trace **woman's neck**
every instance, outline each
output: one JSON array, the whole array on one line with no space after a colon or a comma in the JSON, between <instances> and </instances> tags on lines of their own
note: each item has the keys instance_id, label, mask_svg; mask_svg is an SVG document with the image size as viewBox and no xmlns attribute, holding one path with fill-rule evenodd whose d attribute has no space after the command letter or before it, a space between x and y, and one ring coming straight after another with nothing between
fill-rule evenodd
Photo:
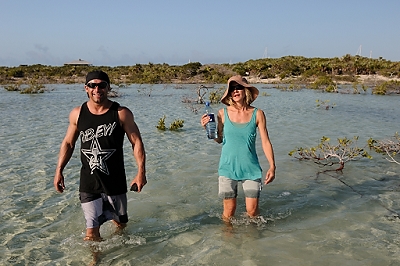
<instances>
[{"instance_id":1,"label":"woman's neck","mask_svg":"<svg viewBox=\"0 0 400 266\"><path fill-rule=\"evenodd\" d=\"M233 105L234 109L236 109L238 112L243 111L249 110L248 109L249 106L247 105L242 102L235 102L235 105Z\"/></svg>"}]
</instances>

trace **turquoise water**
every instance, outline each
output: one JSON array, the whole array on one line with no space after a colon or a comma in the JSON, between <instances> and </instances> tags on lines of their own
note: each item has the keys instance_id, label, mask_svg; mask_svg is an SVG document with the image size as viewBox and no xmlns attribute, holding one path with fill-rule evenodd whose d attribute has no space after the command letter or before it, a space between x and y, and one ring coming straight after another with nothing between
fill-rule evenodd
<instances>
[{"instance_id":1,"label":"turquoise water","mask_svg":"<svg viewBox=\"0 0 400 266\"><path fill-rule=\"evenodd\" d=\"M243 215L245 208L241 191L239 195L237 214L232 229L225 226L220 219L222 205L217 196L217 167L221 146L207 139L199 123L201 114L192 111L203 106L183 103L183 99L196 97L196 85L186 85L179 89L173 86L155 85L132 86L118 90L123 96L114 99L132 110L143 137L146 151L148 184L141 193L128 192L128 210L130 221L123 233L116 233L110 222L100 228L104 241L93 245L83 241L85 225L78 198L79 169L80 165L77 149L64 172L66 179L66 191L62 194L55 192L52 182L60 144L65 134L70 110L88 99L81 85L49 85L50 92L30 96L0 89L0 201L0 265L87 265L93 260L93 251L97 252L100 265L395 265L400 262L400 220L396 213L400 213L400 166L386 161L381 155L373 153L374 160L363 159L348 163L341 176L325 175L315 176L322 168L310 162L301 162L287 155L296 146L315 146L323 135L331 138L360 136L359 146L364 146L368 138L384 139L392 136L399 128L399 97L344 94L329 94L307 90L286 92L259 84L260 95L253 105L265 111L271 140L274 146L277 166L276 180L263 189L260 201L261 218L251 222ZM165 114L167 127L176 119L184 119L184 128L179 132L159 132L156 128L158 121ZM125 161L129 181L136 173L135 163L128 142L125 141ZM316 99L327 100L336 106L328 110L316 108ZM258 141L257 147L262 165L265 171L269 166ZM223 105L212 105L216 110Z\"/></svg>"}]
</instances>

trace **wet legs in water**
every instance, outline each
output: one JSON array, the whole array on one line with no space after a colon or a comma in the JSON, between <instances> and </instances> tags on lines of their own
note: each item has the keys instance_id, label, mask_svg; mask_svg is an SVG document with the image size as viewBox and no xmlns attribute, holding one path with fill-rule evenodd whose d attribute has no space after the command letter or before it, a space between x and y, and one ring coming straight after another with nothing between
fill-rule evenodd
<instances>
[{"instance_id":1,"label":"wet legs in water","mask_svg":"<svg viewBox=\"0 0 400 266\"><path fill-rule=\"evenodd\" d=\"M224 199L223 202L223 213L222 218L225 222L229 222L232 217L234 216L236 209L237 202L236 198L231 198L233 199ZM246 197L245 201L247 214L250 218L254 218L258 216L259 215L258 204L259 201L258 198L250 198Z\"/></svg>"}]
</instances>

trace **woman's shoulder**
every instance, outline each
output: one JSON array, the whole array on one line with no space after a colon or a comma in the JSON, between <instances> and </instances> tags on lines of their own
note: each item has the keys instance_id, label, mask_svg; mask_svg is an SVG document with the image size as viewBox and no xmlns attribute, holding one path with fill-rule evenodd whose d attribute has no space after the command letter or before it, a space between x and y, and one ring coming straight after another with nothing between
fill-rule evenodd
<instances>
[{"instance_id":1,"label":"woman's shoulder","mask_svg":"<svg viewBox=\"0 0 400 266\"><path fill-rule=\"evenodd\" d=\"M264 116L265 118L265 114L263 110L259 108L255 107L254 106L255 113L256 111L256 115L257 117Z\"/></svg>"},{"instance_id":2,"label":"woman's shoulder","mask_svg":"<svg viewBox=\"0 0 400 266\"><path fill-rule=\"evenodd\" d=\"M259 114L261 111L261 113L265 113L264 112L262 109L258 108L255 107L255 108Z\"/></svg>"},{"instance_id":3,"label":"woman's shoulder","mask_svg":"<svg viewBox=\"0 0 400 266\"><path fill-rule=\"evenodd\" d=\"M253 113L254 112L256 112L256 115L262 114L264 113L262 109L252 106L249 106L248 110Z\"/></svg>"}]
</instances>

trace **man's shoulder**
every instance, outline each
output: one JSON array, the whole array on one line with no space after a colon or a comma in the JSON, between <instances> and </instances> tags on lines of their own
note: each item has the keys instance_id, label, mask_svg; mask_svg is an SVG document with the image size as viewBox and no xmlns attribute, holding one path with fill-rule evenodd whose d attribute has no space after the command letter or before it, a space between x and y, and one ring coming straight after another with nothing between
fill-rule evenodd
<instances>
[{"instance_id":1,"label":"man's shoulder","mask_svg":"<svg viewBox=\"0 0 400 266\"><path fill-rule=\"evenodd\" d=\"M82 106L76 106L78 107L74 107L71 111L69 115L69 120L71 124L76 125L77 125L80 113L81 107Z\"/></svg>"},{"instance_id":2,"label":"man's shoulder","mask_svg":"<svg viewBox=\"0 0 400 266\"><path fill-rule=\"evenodd\" d=\"M80 111L82 106L77 106L75 107L71 110L70 115L79 115Z\"/></svg>"},{"instance_id":3,"label":"man's shoulder","mask_svg":"<svg viewBox=\"0 0 400 266\"><path fill-rule=\"evenodd\" d=\"M131 111L128 107L118 104L117 108L118 112L131 112Z\"/></svg>"},{"instance_id":4,"label":"man's shoulder","mask_svg":"<svg viewBox=\"0 0 400 266\"><path fill-rule=\"evenodd\" d=\"M120 105L118 108L118 116L121 122L132 120L133 120L133 115L132 111L128 108Z\"/></svg>"}]
</instances>

